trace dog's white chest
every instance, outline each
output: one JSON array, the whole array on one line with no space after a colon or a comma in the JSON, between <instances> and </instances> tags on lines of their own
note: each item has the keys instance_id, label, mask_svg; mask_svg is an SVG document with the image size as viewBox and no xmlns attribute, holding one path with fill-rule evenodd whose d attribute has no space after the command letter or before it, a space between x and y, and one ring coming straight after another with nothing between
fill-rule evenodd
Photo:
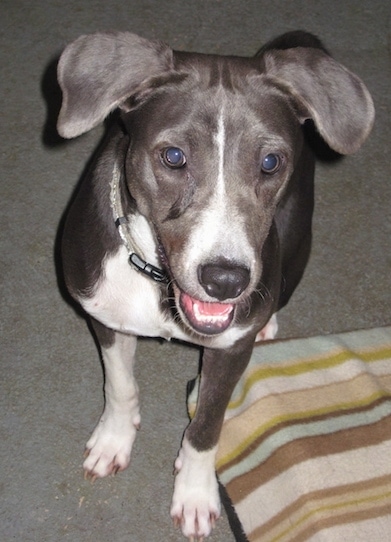
<instances>
[{"instance_id":1,"label":"dog's white chest","mask_svg":"<svg viewBox=\"0 0 391 542\"><path fill-rule=\"evenodd\" d=\"M79 300L83 307L89 314L107 326L116 330L141 336L159 336L165 338L174 338L186 339L187 337L175 323L172 319L166 316L160 307L159 286L150 279L137 272L128 262L128 255L125 247L121 246L116 254L108 258L104 264L103 277L98 284L93 296Z\"/></svg>"}]
</instances>

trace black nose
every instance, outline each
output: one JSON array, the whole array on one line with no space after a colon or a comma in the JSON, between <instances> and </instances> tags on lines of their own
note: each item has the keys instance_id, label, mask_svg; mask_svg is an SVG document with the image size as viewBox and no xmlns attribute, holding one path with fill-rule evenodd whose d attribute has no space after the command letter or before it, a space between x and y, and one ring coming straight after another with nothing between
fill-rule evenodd
<instances>
[{"instance_id":1,"label":"black nose","mask_svg":"<svg viewBox=\"0 0 391 542\"><path fill-rule=\"evenodd\" d=\"M249 269L228 263L220 264L208 264L198 267L198 275L199 281L208 295L222 301L226 299L238 297L245 289L248 285L250 280L250 274Z\"/></svg>"}]
</instances>

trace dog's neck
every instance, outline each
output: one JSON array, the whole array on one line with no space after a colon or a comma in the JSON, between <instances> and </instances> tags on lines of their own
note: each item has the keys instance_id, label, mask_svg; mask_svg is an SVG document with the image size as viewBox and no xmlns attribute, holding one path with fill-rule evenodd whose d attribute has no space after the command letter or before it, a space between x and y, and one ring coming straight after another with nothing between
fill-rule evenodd
<instances>
[{"instance_id":1,"label":"dog's neck","mask_svg":"<svg viewBox=\"0 0 391 542\"><path fill-rule=\"evenodd\" d=\"M144 258L143 252L131 234L127 217L125 216L122 205L120 191L120 181L121 175L117 164L115 164L110 185L110 203L112 208L114 221L120 236L129 254L129 262L134 268L153 280L157 282L163 283L168 281L168 277L165 271L147 262Z\"/></svg>"}]
</instances>

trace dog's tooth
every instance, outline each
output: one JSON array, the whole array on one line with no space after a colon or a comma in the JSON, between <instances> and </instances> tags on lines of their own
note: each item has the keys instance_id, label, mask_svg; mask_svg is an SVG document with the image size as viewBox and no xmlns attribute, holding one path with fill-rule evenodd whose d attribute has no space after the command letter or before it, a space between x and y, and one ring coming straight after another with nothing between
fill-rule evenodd
<instances>
[{"instance_id":1,"label":"dog's tooth","mask_svg":"<svg viewBox=\"0 0 391 542\"><path fill-rule=\"evenodd\" d=\"M195 302L193 305L193 312L196 319L201 322L206 323L216 323L220 322L222 323L226 321L229 316L230 312L229 312L225 314L216 315L204 314L200 311L199 304Z\"/></svg>"}]
</instances>

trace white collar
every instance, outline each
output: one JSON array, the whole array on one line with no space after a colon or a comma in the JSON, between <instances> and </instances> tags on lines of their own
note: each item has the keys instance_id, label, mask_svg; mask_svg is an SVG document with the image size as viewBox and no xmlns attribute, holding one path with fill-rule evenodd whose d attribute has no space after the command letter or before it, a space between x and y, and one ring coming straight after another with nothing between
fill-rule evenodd
<instances>
[{"instance_id":1,"label":"white collar","mask_svg":"<svg viewBox=\"0 0 391 542\"><path fill-rule=\"evenodd\" d=\"M168 281L168 277L165 271L147 262L142 258L143 254L137 245L130 231L128 219L125 215L122 206L120 194L120 182L121 174L117 164L115 162L110 186L110 203L112 208L114 221L120 236L129 254L129 263L139 271L147 276L154 281L163 283Z\"/></svg>"}]
</instances>

